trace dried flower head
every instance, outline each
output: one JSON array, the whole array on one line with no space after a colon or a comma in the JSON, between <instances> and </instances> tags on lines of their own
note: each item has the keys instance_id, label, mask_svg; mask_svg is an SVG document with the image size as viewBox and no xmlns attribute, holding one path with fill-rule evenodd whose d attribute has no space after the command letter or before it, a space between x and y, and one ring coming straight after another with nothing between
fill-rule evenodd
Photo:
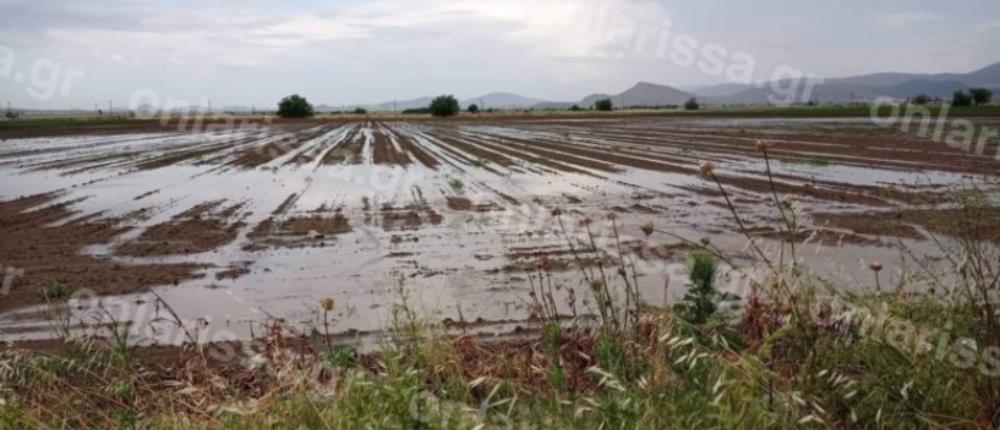
<instances>
[{"instance_id":1,"label":"dried flower head","mask_svg":"<svg viewBox=\"0 0 1000 430\"><path fill-rule=\"evenodd\" d=\"M579 219L578 224L581 227L586 227L590 225L592 221L589 217L584 216Z\"/></svg>"},{"instance_id":2,"label":"dried flower head","mask_svg":"<svg viewBox=\"0 0 1000 430\"><path fill-rule=\"evenodd\" d=\"M617 213L613 212L609 212L607 215L607 219L613 221L617 219L618 217Z\"/></svg>"},{"instance_id":3,"label":"dried flower head","mask_svg":"<svg viewBox=\"0 0 1000 430\"><path fill-rule=\"evenodd\" d=\"M712 175L715 167L713 163L711 162L705 161L707 162L702 162L699 167L699 169L703 175L708 176Z\"/></svg>"},{"instance_id":4,"label":"dried flower head","mask_svg":"<svg viewBox=\"0 0 1000 430\"><path fill-rule=\"evenodd\" d=\"M552 261L547 255L543 255L536 260L536 267L540 270L548 270L552 265Z\"/></svg>"},{"instance_id":5,"label":"dried flower head","mask_svg":"<svg viewBox=\"0 0 1000 430\"><path fill-rule=\"evenodd\" d=\"M590 282L590 286L592 290L597 291L601 290L603 287L603 281L601 280L595 279Z\"/></svg>"},{"instance_id":6,"label":"dried flower head","mask_svg":"<svg viewBox=\"0 0 1000 430\"><path fill-rule=\"evenodd\" d=\"M327 297L322 300L322 306L323 310L328 312L332 310L334 310L333 309L335 305L335 301L331 298Z\"/></svg>"},{"instance_id":7,"label":"dried flower head","mask_svg":"<svg viewBox=\"0 0 1000 430\"><path fill-rule=\"evenodd\" d=\"M647 236L650 236L654 231L654 224L651 222L647 222L640 227L642 232Z\"/></svg>"},{"instance_id":8,"label":"dried flower head","mask_svg":"<svg viewBox=\"0 0 1000 430\"><path fill-rule=\"evenodd\" d=\"M873 260L869 264L869 268L874 271L877 272L881 271L883 269L883 265L881 262Z\"/></svg>"},{"instance_id":9,"label":"dried flower head","mask_svg":"<svg viewBox=\"0 0 1000 430\"><path fill-rule=\"evenodd\" d=\"M560 208L556 208L551 211L552 216L558 216L562 215L563 211Z\"/></svg>"},{"instance_id":10,"label":"dried flower head","mask_svg":"<svg viewBox=\"0 0 1000 430\"><path fill-rule=\"evenodd\" d=\"M765 152L771 147L771 143L769 141L761 139L762 140L757 140L755 144L755 147L758 152Z\"/></svg>"}]
</instances>

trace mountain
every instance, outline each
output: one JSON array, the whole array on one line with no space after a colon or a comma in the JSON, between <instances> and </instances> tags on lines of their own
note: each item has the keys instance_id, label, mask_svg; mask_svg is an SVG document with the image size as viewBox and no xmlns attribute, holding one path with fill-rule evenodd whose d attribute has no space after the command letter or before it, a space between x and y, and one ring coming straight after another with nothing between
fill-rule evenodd
<instances>
[{"instance_id":1,"label":"mountain","mask_svg":"<svg viewBox=\"0 0 1000 430\"><path fill-rule=\"evenodd\" d=\"M428 96L414 99L398 101L392 101L375 104L361 105L347 105L348 111L357 107L361 107L374 112L382 111L384 112L401 111L409 109L427 108L433 98Z\"/></svg>"},{"instance_id":2,"label":"mountain","mask_svg":"<svg viewBox=\"0 0 1000 430\"><path fill-rule=\"evenodd\" d=\"M461 106L466 107L472 104L477 104L480 109L488 108L503 109L509 109L528 108L545 101L527 97L511 93L503 92L493 92L482 96L470 98L460 102Z\"/></svg>"},{"instance_id":3,"label":"mountain","mask_svg":"<svg viewBox=\"0 0 1000 430\"><path fill-rule=\"evenodd\" d=\"M831 102L870 101L883 96L898 99L906 99L922 94L949 100L954 92L972 87L988 87L1000 94L1000 62L968 73L946 73L930 74L908 73L878 73L839 78L825 79L822 83L810 86L802 82L780 81L749 84L729 83L698 88L691 91L684 91L675 87L647 82L640 82L618 94L594 93L577 102L547 101L507 92L494 92L460 101L462 108L476 103L480 108L511 109L566 109L576 104L585 109L592 107L596 101L607 98L611 99L616 107L622 106L629 107L680 106L693 97L706 104L763 105L780 103L784 101L799 103L806 101ZM433 97L423 97L409 100L363 105L347 105L348 110L363 106L370 111L387 111L426 108L430 103ZM806 89L813 90L809 95L804 94Z\"/></svg>"},{"instance_id":4,"label":"mountain","mask_svg":"<svg viewBox=\"0 0 1000 430\"><path fill-rule=\"evenodd\" d=\"M667 106L671 105L678 106L683 105L686 101L696 96L688 92L683 91L673 87L645 82L640 82L627 90L621 93L613 95L601 94L593 94L584 98L579 104L584 108L592 106L596 101L610 97L616 106Z\"/></svg>"},{"instance_id":5,"label":"mountain","mask_svg":"<svg viewBox=\"0 0 1000 430\"><path fill-rule=\"evenodd\" d=\"M956 91L974 87L983 87L1000 89L1000 62L975 71L963 74L955 73L922 74L914 73L879 73L840 78L825 79L823 83L815 85L808 97L812 101L827 102L869 101L882 96L900 99L906 99L921 94L947 99ZM789 88L797 89L790 98L796 102L804 101L806 86L802 82L797 86L791 81L778 81L752 84L723 84L700 88L694 92L705 102L711 104L767 104L789 99Z\"/></svg>"}]
</instances>

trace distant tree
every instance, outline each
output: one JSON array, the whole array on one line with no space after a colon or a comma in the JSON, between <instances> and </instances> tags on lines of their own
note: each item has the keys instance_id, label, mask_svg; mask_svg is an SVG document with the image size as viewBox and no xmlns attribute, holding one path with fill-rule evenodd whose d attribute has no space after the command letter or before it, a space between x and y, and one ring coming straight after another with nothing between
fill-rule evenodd
<instances>
[{"instance_id":1,"label":"distant tree","mask_svg":"<svg viewBox=\"0 0 1000 430\"><path fill-rule=\"evenodd\" d=\"M472 114L475 114L479 112L479 108L478 105L474 104L472 104L468 106L467 111Z\"/></svg>"},{"instance_id":2,"label":"distant tree","mask_svg":"<svg viewBox=\"0 0 1000 430\"><path fill-rule=\"evenodd\" d=\"M691 111L700 109L700 106L696 99L697 98L690 98L684 105L684 109L687 110Z\"/></svg>"},{"instance_id":3,"label":"distant tree","mask_svg":"<svg viewBox=\"0 0 1000 430\"><path fill-rule=\"evenodd\" d=\"M613 103L611 99L602 99L594 102L594 108L600 111L613 111Z\"/></svg>"},{"instance_id":4,"label":"distant tree","mask_svg":"<svg viewBox=\"0 0 1000 430\"><path fill-rule=\"evenodd\" d=\"M973 101L976 106L987 104L991 101L993 95L992 91L986 88L973 88L969 90L969 94Z\"/></svg>"},{"instance_id":5,"label":"distant tree","mask_svg":"<svg viewBox=\"0 0 1000 430\"><path fill-rule=\"evenodd\" d=\"M314 113L312 105L303 97L302 97L297 94L293 94L282 99L278 105L278 115L285 118L304 118L313 116Z\"/></svg>"},{"instance_id":6,"label":"distant tree","mask_svg":"<svg viewBox=\"0 0 1000 430\"><path fill-rule=\"evenodd\" d=\"M953 94L952 105L956 107L966 107L971 106L973 102L973 98L969 95L962 91L957 91Z\"/></svg>"},{"instance_id":7,"label":"distant tree","mask_svg":"<svg viewBox=\"0 0 1000 430\"><path fill-rule=\"evenodd\" d=\"M913 103L919 105L924 105L930 102L932 98L928 95L924 94L919 94L912 99Z\"/></svg>"},{"instance_id":8,"label":"distant tree","mask_svg":"<svg viewBox=\"0 0 1000 430\"><path fill-rule=\"evenodd\" d=\"M353 112L355 114L362 115L366 115L368 112L365 108L361 107L357 107Z\"/></svg>"},{"instance_id":9,"label":"distant tree","mask_svg":"<svg viewBox=\"0 0 1000 430\"><path fill-rule=\"evenodd\" d=\"M453 95L442 95L433 99L429 106L429 110L433 116L442 117L447 117L456 115L460 110L460 106L458 101Z\"/></svg>"},{"instance_id":10,"label":"distant tree","mask_svg":"<svg viewBox=\"0 0 1000 430\"><path fill-rule=\"evenodd\" d=\"M581 111L582 109L579 105L575 104L569 108L570 111L575 112Z\"/></svg>"}]
</instances>

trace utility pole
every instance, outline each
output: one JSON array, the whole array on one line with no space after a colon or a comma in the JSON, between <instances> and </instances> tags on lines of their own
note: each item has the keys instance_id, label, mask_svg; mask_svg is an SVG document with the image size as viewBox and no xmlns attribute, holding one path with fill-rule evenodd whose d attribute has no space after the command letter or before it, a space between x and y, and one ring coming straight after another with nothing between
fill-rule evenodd
<instances>
[{"instance_id":1,"label":"utility pole","mask_svg":"<svg viewBox=\"0 0 1000 430\"><path fill-rule=\"evenodd\" d=\"M113 113L112 105L112 101L110 98L108 101L109 111L109 115L112 115Z\"/></svg>"}]
</instances>

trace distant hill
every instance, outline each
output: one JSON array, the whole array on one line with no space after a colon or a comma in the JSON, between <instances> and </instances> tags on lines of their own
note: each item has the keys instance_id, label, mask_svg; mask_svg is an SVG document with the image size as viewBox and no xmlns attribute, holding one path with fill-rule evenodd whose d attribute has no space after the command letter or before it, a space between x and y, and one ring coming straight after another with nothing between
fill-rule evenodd
<instances>
[{"instance_id":1,"label":"distant hill","mask_svg":"<svg viewBox=\"0 0 1000 430\"><path fill-rule=\"evenodd\" d=\"M869 101L881 96L905 99L921 94L947 99L956 91L974 87L983 87L1000 89L1000 62L975 71L963 74L955 73L924 74L908 73L878 73L841 78L825 79L823 83L816 85L809 99L820 102ZM700 88L694 91L703 101L712 104L766 104L786 98L782 91L774 91L771 83L759 83L755 85L731 84L724 84ZM789 81L778 82L777 88L789 88ZM804 94L800 91L794 98L796 102L801 102Z\"/></svg>"},{"instance_id":2,"label":"distant hill","mask_svg":"<svg viewBox=\"0 0 1000 430\"><path fill-rule=\"evenodd\" d=\"M504 92L493 92L482 96L470 98L459 102L463 108L467 107L472 104L476 104L480 108L512 109L527 108L543 102L543 100L527 97L516 94Z\"/></svg>"},{"instance_id":3,"label":"distant hill","mask_svg":"<svg viewBox=\"0 0 1000 430\"><path fill-rule=\"evenodd\" d=\"M645 82L640 82L635 85L624 92L612 95L602 94L593 94L584 98L579 104L581 107L588 108L600 99L611 98L615 106L666 106L673 105L677 106L681 105L691 98L696 96L688 92L683 91L673 87Z\"/></svg>"},{"instance_id":4,"label":"distant hill","mask_svg":"<svg viewBox=\"0 0 1000 430\"><path fill-rule=\"evenodd\" d=\"M693 97L706 104L765 105L789 99L781 89L791 88L791 81L781 81L775 83L763 82L752 85L733 83L708 86L686 91L671 86L641 81L625 91L615 94L599 92L587 96L577 102L569 101L548 101L507 92L493 92L477 97L466 98L459 102L463 108L476 103L480 108L509 109L566 109L576 104L585 109L592 107L597 100L611 98L615 106L635 107L680 106ZM832 102L869 101L881 96L904 99L923 94L948 100L955 91L975 87L988 87L1000 95L1000 62L969 73L949 73L929 74L907 73L879 73L839 78L825 79L822 84L815 85L809 100L827 103ZM372 111L387 111L426 108L434 97L427 96L409 100L362 105L351 105L345 106L350 110L360 106ZM794 102L804 102L801 91L806 87L800 84L799 93L790 98Z\"/></svg>"},{"instance_id":5,"label":"distant hill","mask_svg":"<svg viewBox=\"0 0 1000 430\"><path fill-rule=\"evenodd\" d=\"M392 101L375 104L361 105L347 105L348 110L354 109L357 107L362 107L370 111L377 111L390 112L394 110L399 111L410 109L427 108L434 97L427 96L419 98L399 101Z\"/></svg>"}]
</instances>

